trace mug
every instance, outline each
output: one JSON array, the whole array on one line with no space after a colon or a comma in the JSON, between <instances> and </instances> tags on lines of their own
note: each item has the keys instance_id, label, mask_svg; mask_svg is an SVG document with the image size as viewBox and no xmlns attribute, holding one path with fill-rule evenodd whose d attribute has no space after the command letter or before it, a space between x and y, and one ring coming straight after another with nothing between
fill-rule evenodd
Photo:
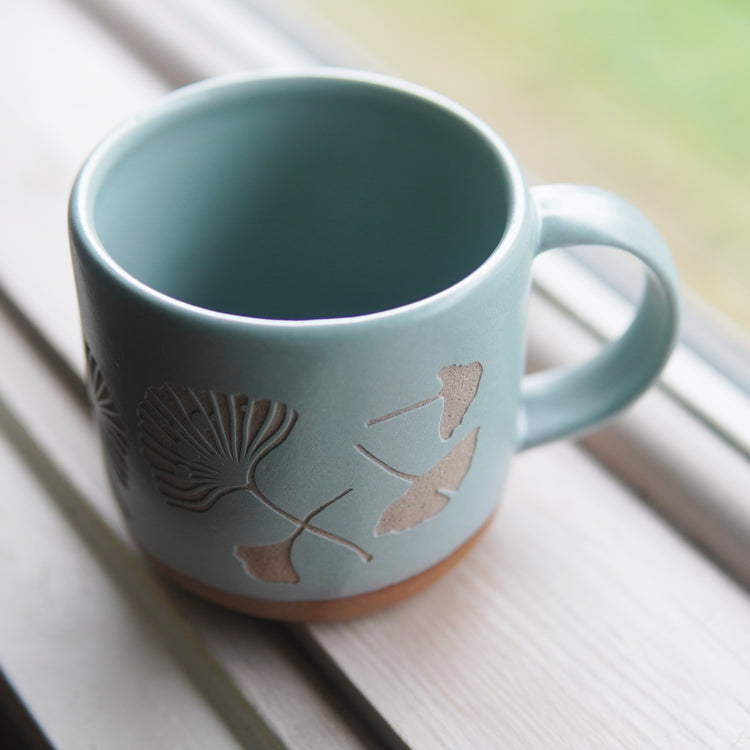
<instances>
[{"instance_id":1,"label":"mug","mask_svg":"<svg viewBox=\"0 0 750 750\"><path fill-rule=\"evenodd\" d=\"M654 227L629 203L597 188L562 185L527 188L515 159L494 132L461 106L423 88L376 74L318 69L231 75L181 88L124 124L95 148L76 179L69 206L70 235L88 369L88 385L111 485L134 538L150 560L172 580L204 597L254 615L291 620L334 619L358 615L398 601L433 581L465 554L490 522L514 452L592 428L636 398L655 378L673 346L678 316L678 285L669 252ZM524 376L524 332L533 258L545 250L575 245L616 246L638 257L651 273L630 329L590 361L571 369Z\"/></svg>"}]
</instances>

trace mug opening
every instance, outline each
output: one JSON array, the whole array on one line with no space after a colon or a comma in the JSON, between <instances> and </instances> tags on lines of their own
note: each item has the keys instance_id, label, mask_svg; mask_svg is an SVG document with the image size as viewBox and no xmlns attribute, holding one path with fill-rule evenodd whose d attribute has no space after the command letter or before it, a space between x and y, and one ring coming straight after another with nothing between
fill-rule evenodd
<instances>
[{"instance_id":1,"label":"mug opening","mask_svg":"<svg viewBox=\"0 0 750 750\"><path fill-rule=\"evenodd\" d=\"M460 109L411 91L333 75L258 78L184 92L110 142L107 158L99 161L87 208L91 229L110 258L129 275L165 296L211 311L273 320L314 320L362 316L396 308L430 297L462 281L489 258L507 231L513 200L513 185L496 142Z\"/></svg>"}]
</instances>

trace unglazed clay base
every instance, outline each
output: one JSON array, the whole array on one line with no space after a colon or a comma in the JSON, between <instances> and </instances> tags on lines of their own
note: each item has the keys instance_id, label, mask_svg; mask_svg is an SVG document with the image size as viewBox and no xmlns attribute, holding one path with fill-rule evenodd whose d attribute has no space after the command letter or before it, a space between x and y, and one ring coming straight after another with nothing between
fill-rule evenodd
<instances>
[{"instance_id":1,"label":"unglazed clay base","mask_svg":"<svg viewBox=\"0 0 750 750\"><path fill-rule=\"evenodd\" d=\"M183 575L162 564L147 552L145 553L151 563L167 578L181 587L201 597L226 607L254 616L277 620L315 622L339 620L364 615L397 603L420 591L443 576L471 550L489 526L492 516L478 531L448 557L430 568L401 582L370 592L348 597L326 600L291 602L272 601L249 598L225 592Z\"/></svg>"}]
</instances>

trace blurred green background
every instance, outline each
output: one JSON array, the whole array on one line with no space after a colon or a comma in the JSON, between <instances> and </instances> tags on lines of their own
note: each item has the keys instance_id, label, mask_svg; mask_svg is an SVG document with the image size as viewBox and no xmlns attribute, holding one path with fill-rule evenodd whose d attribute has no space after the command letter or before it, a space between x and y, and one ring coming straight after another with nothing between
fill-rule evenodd
<instances>
[{"instance_id":1,"label":"blurred green background","mask_svg":"<svg viewBox=\"0 0 750 750\"><path fill-rule=\"evenodd\" d=\"M488 121L509 145L534 180L593 183L621 193L645 211L664 234L676 257L684 286L750 331L750 3L746 0L312 0L284 0L288 6L319 15L369 53L389 71L447 94Z\"/></svg>"}]
</instances>

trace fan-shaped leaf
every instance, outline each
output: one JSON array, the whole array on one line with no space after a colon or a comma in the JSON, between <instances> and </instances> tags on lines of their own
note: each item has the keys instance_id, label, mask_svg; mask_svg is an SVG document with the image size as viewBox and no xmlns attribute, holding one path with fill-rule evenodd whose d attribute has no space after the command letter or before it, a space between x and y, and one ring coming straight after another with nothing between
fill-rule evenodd
<instances>
[{"instance_id":1,"label":"fan-shaped leaf","mask_svg":"<svg viewBox=\"0 0 750 750\"><path fill-rule=\"evenodd\" d=\"M235 556L243 562L245 572L259 580L289 583L297 583L300 579L291 562L291 554L294 543L304 530L343 546L356 553L365 562L372 560L372 555L348 540L312 525L310 521L318 514L350 493L352 489L347 489L313 509L302 519L297 519L284 512L284 516L297 525L296 532L281 542L265 545L250 546L240 545L235 546ZM262 499L272 508L280 510L266 499Z\"/></svg>"},{"instance_id":2,"label":"fan-shaped leaf","mask_svg":"<svg viewBox=\"0 0 750 750\"><path fill-rule=\"evenodd\" d=\"M178 505L195 510L207 510L221 497L234 490L254 486L256 465L289 436L298 414L282 403L265 400L250 400L245 394L228 394L216 391L199 391L181 386L166 384L148 390L138 409L141 430L140 435L144 455L151 465L160 491Z\"/></svg>"},{"instance_id":3,"label":"fan-shaped leaf","mask_svg":"<svg viewBox=\"0 0 750 750\"><path fill-rule=\"evenodd\" d=\"M129 450L129 444L126 436L124 424L111 396L102 372L87 344L85 348L88 375L87 388L96 421L101 433L108 466L112 473L125 488L128 483L128 477L127 454Z\"/></svg>"},{"instance_id":4,"label":"fan-shaped leaf","mask_svg":"<svg viewBox=\"0 0 750 750\"><path fill-rule=\"evenodd\" d=\"M443 385L440 394L444 398L443 410L440 423L440 436L443 441L450 438L456 428L461 422L477 392L482 373L482 366L478 361L465 365L449 365L440 369L438 376Z\"/></svg>"},{"instance_id":5,"label":"fan-shaped leaf","mask_svg":"<svg viewBox=\"0 0 750 750\"><path fill-rule=\"evenodd\" d=\"M483 370L481 363L476 361L466 365L459 365L453 364L442 367L437 375L442 384L442 388L436 393L424 399L381 416L372 419L367 422L368 426L399 416L403 414L423 407L441 398L444 402L439 428L440 437L444 441L448 440L460 423L476 395Z\"/></svg>"},{"instance_id":6,"label":"fan-shaped leaf","mask_svg":"<svg viewBox=\"0 0 750 750\"><path fill-rule=\"evenodd\" d=\"M444 493L457 490L469 469L475 450L479 428L477 427L457 444L453 449L422 475L410 475L395 469L371 454L359 444L356 448L364 455L387 471L410 482L408 491L387 507L377 522L375 530L376 535L407 530L438 514L448 504L450 497Z\"/></svg>"},{"instance_id":7,"label":"fan-shaped leaf","mask_svg":"<svg viewBox=\"0 0 750 750\"><path fill-rule=\"evenodd\" d=\"M165 384L160 387L149 388L138 409L143 454L152 467L158 488L175 506L194 511L207 511L222 497L231 492L246 490L250 496L294 525L296 530L282 542L256 546L237 545L234 551L247 573L259 580L296 583L299 578L291 562L291 551L295 540L305 531L350 549L366 563L373 557L353 542L310 523L314 516L349 493L349 488L309 512L300 519L266 496L256 482L255 471L260 461L285 441L296 423L297 413L282 403L265 400L250 400L245 394L229 394L217 391L200 391L181 386Z\"/></svg>"},{"instance_id":8,"label":"fan-shaped leaf","mask_svg":"<svg viewBox=\"0 0 750 750\"><path fill-rule=\"evenodd\" d=\"M296 584L300 579L291 562L291 551L293 543L302 531L301 528L282 542L259 546L250 546L236 545L234 552L235 556L240 560L246 573L260 581Z\"/></svg>"}]
</instances>

